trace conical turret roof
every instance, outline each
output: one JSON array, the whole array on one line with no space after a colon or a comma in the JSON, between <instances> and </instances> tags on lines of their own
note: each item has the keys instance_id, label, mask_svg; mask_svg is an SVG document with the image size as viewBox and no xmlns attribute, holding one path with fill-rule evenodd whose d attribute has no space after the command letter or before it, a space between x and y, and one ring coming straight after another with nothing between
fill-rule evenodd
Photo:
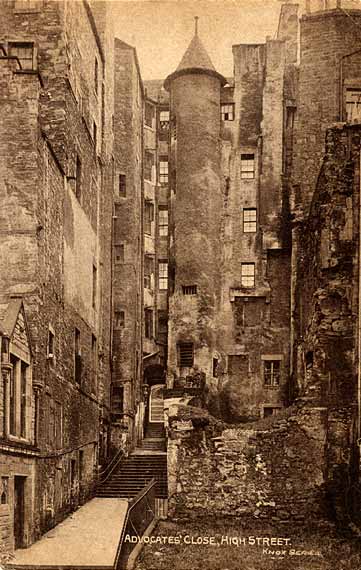
<instances>
[{"instance_id":1,"label":"conical turret roof","mask_svg":"<svg viewBox=\"0 0 361 570\"><path fill-rule=\"evenodd\" d=\"M205 48L198 35L197 24L197 17L196 19L196 25L195 34L182 58L182 59L175 72L174 72L167 77L164 83L164 87L169 90L171 81L180 75L183 75L187 73L196 74L209 74L218 77L223 85L228 82L223 76L217 72Z\"/></svg>"}]
</instances>

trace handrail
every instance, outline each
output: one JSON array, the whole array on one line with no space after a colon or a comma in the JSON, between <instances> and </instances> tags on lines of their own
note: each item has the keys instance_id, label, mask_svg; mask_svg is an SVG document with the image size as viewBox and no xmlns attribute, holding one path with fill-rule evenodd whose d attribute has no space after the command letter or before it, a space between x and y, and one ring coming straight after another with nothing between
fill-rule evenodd
<instances>
[{"instance_id":1,"label":"handrail","mask_svg":"<svg viewBox=\"0 0 361 570\"><path fill-rule=\"evenodd\" d=\"M110 462L105 468L104 470L99 473L98 474L98 482L103 483L105 482L119 463L120 460L123 456L123 450L121 449L115 454Z\"/></svg>"},{"instance_id":2,"label":"handrail","mask_svg":"<svg viewBox=\"0 0 361 570\"><path fill-rule=\"evenodd\" d=\"M114 565L114 569L118 569L119 561L125 537L129 532L128 525L130 521L131 524L130 517L132 512L142 499L147 496L150 491L156 486L157 482L156 478L152 478L138 494L134 498L129 501L129 506L125 518L118 546ZM140 537L137 531L134 527L134 525L131 526L135 532L137 537L140 538ZM154 521L155 512L151 511L153 515L153 519Z\"/></svg>"}]
</instances>

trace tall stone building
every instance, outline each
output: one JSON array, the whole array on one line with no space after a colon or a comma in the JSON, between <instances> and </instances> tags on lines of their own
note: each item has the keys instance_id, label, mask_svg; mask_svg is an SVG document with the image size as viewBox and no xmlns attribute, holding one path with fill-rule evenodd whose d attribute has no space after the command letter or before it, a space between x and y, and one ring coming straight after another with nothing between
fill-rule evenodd
<instances>
[{"instance_id":1,"label":"tall stone building","mask_svg":"<svg viewBox=\"0 0 361 570\"><path fill-rule=\"evenodd\" d=\"M1 170L0 259L1 401L1 535L9 547L27 546L92 494L98 462L107 457L107 435L110 418L111 266L111 223L113 196L113 144L112 131L113 95L112 59L113 39L103 2L27 1L15 0L2 2L0 27L1 47Z\"/></svg>"}]
</instances>

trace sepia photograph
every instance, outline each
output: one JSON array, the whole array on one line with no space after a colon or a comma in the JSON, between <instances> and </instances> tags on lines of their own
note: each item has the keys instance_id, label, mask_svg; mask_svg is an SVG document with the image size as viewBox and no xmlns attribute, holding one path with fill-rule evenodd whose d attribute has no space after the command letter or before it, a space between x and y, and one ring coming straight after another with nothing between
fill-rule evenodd
<instances>
[{"instance_id":1,"label":"sepia photograph","mask_svg":"<svg viewBox=\"0 0 361 570\"><path fill-rule=\"evenodd\" d=\"M0 0L0 570L361 570L361 0Z\"/></svg>"}]
</instances>

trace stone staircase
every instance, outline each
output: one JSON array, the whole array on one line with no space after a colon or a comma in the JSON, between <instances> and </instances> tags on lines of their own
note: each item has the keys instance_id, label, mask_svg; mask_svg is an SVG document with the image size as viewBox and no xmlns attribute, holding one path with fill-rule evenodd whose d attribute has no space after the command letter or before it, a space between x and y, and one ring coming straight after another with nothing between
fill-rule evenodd
<instances>
[{"instance_id":1,"label":"stone staircase","mask_svg":"<svg viewBox=\"0 0 361 570\"><path fill-rule=\"evenodd\" d=\"M146 430L145 437L141 448L136 449L130 456L117 467L107 480L98 487L96 494L97 497L114 497L131 499L136 496L153 477L157 480L156 493L157 498L165 499L168 495L167 482L167 455L165 452L165 447L164 426L156 424L151 424Z\"/></svg>"}]
</instances>

